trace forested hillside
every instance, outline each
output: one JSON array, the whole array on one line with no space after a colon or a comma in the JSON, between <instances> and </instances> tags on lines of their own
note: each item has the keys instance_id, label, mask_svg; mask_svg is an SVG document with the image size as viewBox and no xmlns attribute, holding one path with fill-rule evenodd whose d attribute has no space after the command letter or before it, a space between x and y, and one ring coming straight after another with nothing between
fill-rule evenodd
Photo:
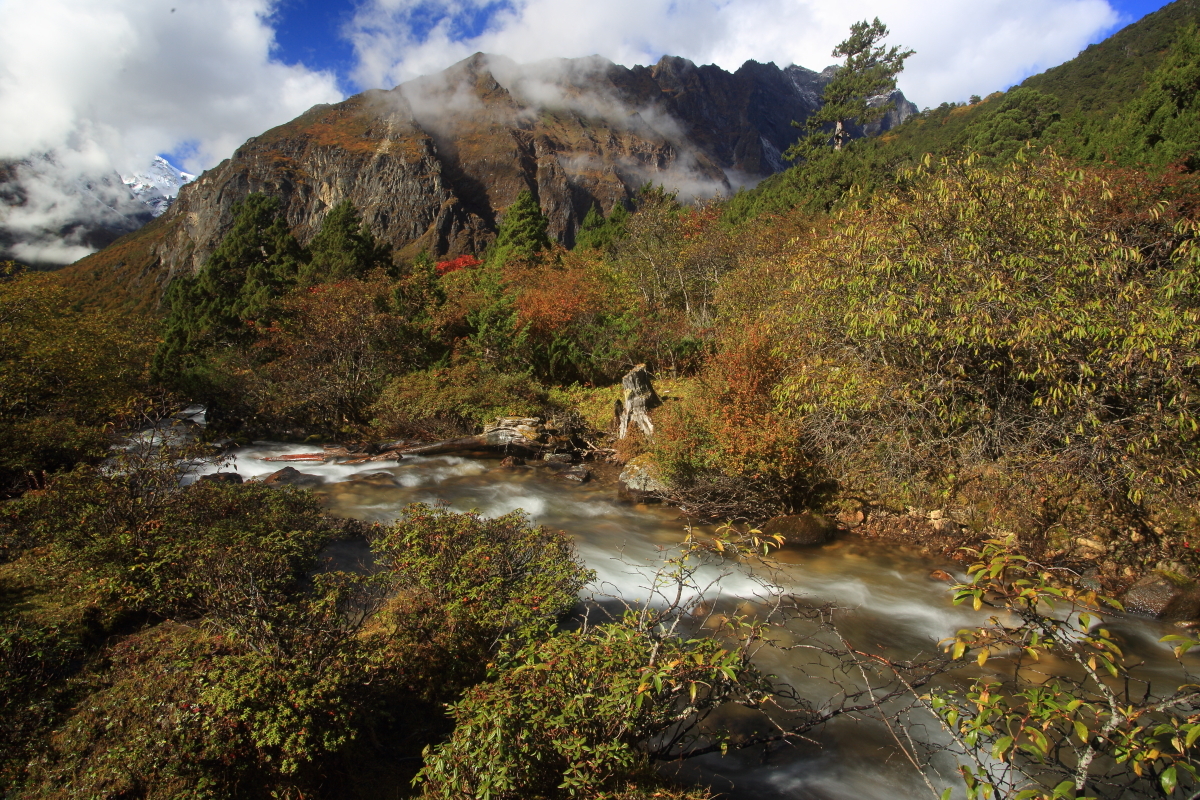
<instances>
[{"instance_id":1,"label":"forested hillside","mask_svg":"<svg viewBox=\"0 0 1200 800\"><path fill-rule=\"evenodd\" d=\"M726 220L738 222L766 213L782 213L799 206L817 214L836 206L853 185L869 192L890 184L897 169L916 166L926 154L960 156L970 153L1004 162L1021 147L1050 148L1081 163L1153 164L1159 166L1177 163L1191 152L1196 135L1195 72L1196 27L1200 24L1200 6L1193 0L1178 0L1080 53L1076 59L1030 78L1010 90L964 104L946 103L924 111L883 136L860 142L843 153L824 153L804 165L764 180L756 189L733 196L725 211Z\"/></svg>"},{"instance_id":2,"label":"forested hillside","mask_svg":"<svg viewBox=\"0 0 1200 800\"><path fill-rule=\"evenodd\" d=\"M393 248L366 212L344 197L303 231L269 184L241 194L196 272L176 271L160 306L107 312L81 299L112 278L87 271L0 275L0 773L8 797L155 797L710 798L661 766L751 748L818 740L833 719L876 713L936 798L934 751L955 762L969 798L1191 797L1200 787L1200 699L1185 671L1138 684L1120 638L1088 616L1127 609L1185 624L1171 639L1181 660L1195 644L1200 593L1200 3L1178 0L1064 65L990 98L925 111L881 136L842 141L833 115L809 126L794 167L728 199L694 202L654 184L588 207L566 247L539 185L512 192L491 239L434 255L419 237ZM639 475L639 498L680 508L680 541L663 552L643 599L616 597L579 617L578 593L596 579L568 537L515 512L494 519L418 504L385 525L335 519L304 487L217 474L181 486L189 468L259 438L308 443L364 462L423 443L484 443L498 428L512 431L504 470L530 451L597 469L612 462ZM834 611L773 590L779 549L800 547L814 531L960 555L968 577L953 581L955 601L996 614L911 659L854 647L833 627ZM809 699L756 658L766 648L807 649L835 667L835 701ZM742 575L768 599L716 615L699 581L702 568ZM623 377L642 364L658 386L642 394L651 425L619 427ZM160 222L106 252L154 281L142 244L174 235ZM885 27L859 25L841 51L872 66ZM369 551L371 568L347 572L330 565L330 544L354 541ZM170 445L192 403L207 408L207 426ZM923 712L930 732L899 728L892 702ZM815 626L831 645L796 634L798 623Z\"/></svg>"}]
</instances>

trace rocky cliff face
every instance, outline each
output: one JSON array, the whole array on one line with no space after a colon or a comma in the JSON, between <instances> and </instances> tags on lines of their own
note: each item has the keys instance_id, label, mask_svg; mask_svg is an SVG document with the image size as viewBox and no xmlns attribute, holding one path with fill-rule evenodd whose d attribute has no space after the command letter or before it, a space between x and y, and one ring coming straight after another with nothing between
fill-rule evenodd
<instances>
[{"instance_id":1,"label":"rocky cliff face","mask_svg":"<svg viewBox=\"0 0 1200 800\"><path fill-rule=\"evenodd\" d=\"M598 57L519 65L509 59L478 54L440 73L411 81L392 90L366 92L338 104L314 107L296 120L247 141L233 156L182 189L173 206L147 230L68 269L81 275L133 268L144 292L149 278L161 286L176 271L198 269L232 222L232 206L253 191L281 197L288 220L303 243L315 233L328 209L343 199L352 200L376 234L407 257L425 249L439 256L481 252L492 239L499 218L523 188L532 190L550 221L550 235L569 245L587 210L598 204L606 213L647 182L662 184L688 198L727 193L787 167L781 155L800 133L790 122L802 122L819 106L819 95L833 73L748 62L734 73L668 56L652 67L625 68ZM900 121L916 109L899 95L897 110L882 128Z\"/></svg>"}]
</instances>

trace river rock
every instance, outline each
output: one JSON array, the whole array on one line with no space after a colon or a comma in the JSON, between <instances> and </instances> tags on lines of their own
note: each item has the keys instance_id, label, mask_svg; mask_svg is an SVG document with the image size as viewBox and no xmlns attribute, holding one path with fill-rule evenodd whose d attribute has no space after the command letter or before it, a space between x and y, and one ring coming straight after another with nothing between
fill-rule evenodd
<instances>
[{"instance_id":1,"label":"river rock","mask_svg":"<svg viewBox=\"0 0 1200 800\"><path fill-rule=\"evenodd\" d=\"M585 483L591 478L591 472L585 465L575 465L563 470L556 472L555 476L564 480L580 483Z\"/></svg>"},{"instance_id":2,"label":"river rock","mask_svg":"<svg viewBox=\"0 0 1200 800\"><path fill-rule=\"evenodd\" d=\"M848 529L852 529L860 526L865 522L866 516L864 512L861 510L849 510L840 512L837 516L838 522Z\"/></svg>"},{"instance_id":3,"label":"river rock","mask_svg":"<svg viewBox=\"0 0 1200 800\"><path fill-rule=\"evenodd\" d=\"M959 532L961 526L956 521L948 517L942 516L930 519L930 525L934 532L943 535L953 535Z\"/></svg>"},{"instance_id":4,"label":"river rock","mask_svg":"<svg viewBox=\"0 0 1200 800\"><path fill-rule=\"evenodd\" d=\"M396 485L395 476L388 472L382 471L377 472L363 473L353 475L350 479L351 482L360 483L365 483L374 485L391 486Z\"/></svg>"},{"instance_id":5,"label":"river rock","mask_svg":"<svg viewBox=\"0 0 1200 800\"><path fill-rule=\"evenodd\" d=\"M568 453L547 453L543 455L543 461L547 462L563 464L569 464L573 462L574 458L572 454Z\"/></svg>"},{"instance_id":6,"label":"river rock","mask_svg":"<svg viewBox=\"0 0 1200 800\"><path fill-rule=\"evenodd\" d=\"M778 535L782 536L786 544L805 546L825 544L833 535L836 527L824 516L810 512L804 512L800 514L776 516L762 526L762 533L769 536Z\"/></svg>"},{"instance_id":7,"label":"river rock","mask_svg":"<svg viewBox=\"0 0 1200 800\"><path fill-rule=\"evenodd\" d=\"M263 479L263 483L276 486L285 485L291 485L305 488L309 488L323 484L323 479L318 476L299 472L293 467L288 466L269 475Z\"/></svg>"},{"instance_id":8,"label":"river rock","mask_svg":"<svg viewBox=\"0 0 1200 800\"><path fill-rule=\"evenodd\" d=\"M241 484L245 481L242 476L235 472L219 472L201 476L197 480L197 482L207 482L237 484Z\"/></svg>"},{"instance_id":9,"label":"river rock","mask_svg":"<svg viewBox=\"0 0 1200 800\"><path fill-rule=\"evenodd\" d=\"M630 460L620 474L618 479L619 491L622 496L637 502L656 501L670 489L662 478L659 468L650 454L642 454Z\"/></svg>"},{"instance_id":10,"label":"river rock","mask_svg":"<svg viewBox=\"0 0 1200 800\"><path fill-rule=\"evenodd\" d=\"M1160 571L1151 571L1135 583L1126 593L1123 599L1126 609L1170 621L1191 619L1200 616L1200 593L1194 581L1187 580L1181 576L1169 575Z\"/></svg>"},{"instance_id":11,"label":"river rock","mask_svg":"<svg viewBox=\"0 0 1200 800\"><path fill-rule=\"evenodd\" d=\"M500 462L500 467L506 469L513 469L526 465L525 459L515 456L508 456Z\"/></svg>"}]
</instances>

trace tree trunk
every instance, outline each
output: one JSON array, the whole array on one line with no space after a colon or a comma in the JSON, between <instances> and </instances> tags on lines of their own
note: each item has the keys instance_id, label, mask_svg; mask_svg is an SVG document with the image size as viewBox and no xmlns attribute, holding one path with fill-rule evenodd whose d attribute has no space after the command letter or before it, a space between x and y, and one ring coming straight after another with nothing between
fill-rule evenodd
<instances>
[{"instance_id":1,"label":"tree trunk","mask_svg":"<svg viewBox=\"0 0 1200 800\"><path fill-rule=\"evenodd\" d=\"M662 403L652 385L650 374L643 364L637 366L623 377L622 382L625 398L619 414L620 423L619 438L623 439L627 435L631 421L649 438L653 436L654 428L647 412Z\"/></svg>"}]
</instances>

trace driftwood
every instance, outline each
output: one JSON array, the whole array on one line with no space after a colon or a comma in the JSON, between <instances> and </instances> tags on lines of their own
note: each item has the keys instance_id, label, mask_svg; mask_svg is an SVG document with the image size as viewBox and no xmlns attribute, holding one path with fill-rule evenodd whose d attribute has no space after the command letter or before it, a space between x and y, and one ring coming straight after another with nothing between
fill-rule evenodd
<instances>
[{"instance_id":1,"label":"driftwood","mask_svg":"<svg viewBox=\"0 0 1200 800\"><path fill-rule=\"evenodd\" d=\"M398 452L409 455L434 455L455 453L500 452L510 453L514 451L523 454L539 454L551 451L549 430L540 418L498 418L495 422L486 425L483 434L442 441L430 444L404 448Z\"/></svg>"},{"instance_id":2,"label":"driftwood","mask_svg":"<svg viewBox=\"0 0 1200 800\"><path fill-rule=\"evenodd\" d=\"M399 452L405 455L437 455L467 452L474 452L490 450L484 436L471 436L442 441L424 445L406 448Z\"/></svg>"},{"instance_id":3,"label":"driftwood","mask_svg":"<svg viewBox=\"0 0 1200 800\"><path fill-rule=\"evenodd\" d=\"M643 364L637 366L622 378L622 385L624 392L624 403L618 402L619 431L618 438L623 439L627 434L631 423L635 424L647 438L652 437L654 433L654 426L647 412L661 405L661 401L654 389L650 375Z\"/></svg>"}]
</instances>

